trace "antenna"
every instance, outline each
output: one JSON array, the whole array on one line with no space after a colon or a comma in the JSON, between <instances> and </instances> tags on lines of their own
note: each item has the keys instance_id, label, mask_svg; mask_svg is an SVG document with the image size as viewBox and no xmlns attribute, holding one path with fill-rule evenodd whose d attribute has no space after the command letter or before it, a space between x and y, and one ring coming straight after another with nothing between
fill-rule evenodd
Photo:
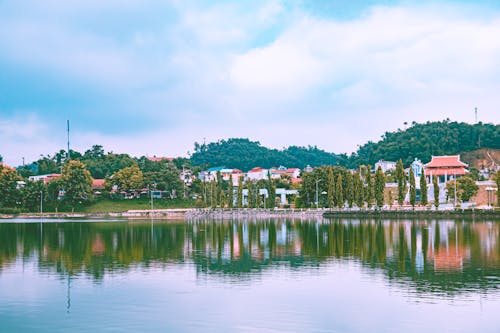
<instances>
[{"instance_id":1,"label":"antenna","mask_svg":"<svg viewBox=\"0 0 500 333\"><path fill-rule=\"evenodd\" d=\"M477 107L475 107L475 123L479 122L478 121L477 111Z\"/></svg>"},{"instance_id":2,"label":"antenna","mask_svg":"<svg viewBox=\"0 0 500 333\"><path fill-rule=\"evenodd\" d=\"M70 139L69 132L70 134L69 120L67 120L67 158L69 161L70 157L70 141L69 137Z\"/></svg>"}]
</instances>

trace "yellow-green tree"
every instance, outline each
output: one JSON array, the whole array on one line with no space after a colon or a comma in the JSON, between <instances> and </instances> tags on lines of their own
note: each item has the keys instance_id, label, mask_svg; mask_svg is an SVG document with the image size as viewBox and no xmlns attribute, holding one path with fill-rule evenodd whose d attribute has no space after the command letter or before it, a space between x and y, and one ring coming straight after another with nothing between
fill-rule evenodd
<instances>
[{"instance_id":1,"label":"yellow-green tree","mask_svg":"<svg viewBox=\"0 0 500 333\"><path fill-rule=\"evenodd\" d=\"M17 181L22 180L15 169L5 166L0 162L0 206L9 207L15 207L20 198L20 192L17 188Z\"/></svg>"},{"instance_id":2,"label":"yellow-green tree","mask_svg":"<svg viewBox=\"0 0 500 333\"><path fill-rule=\"evenodd\" d=\"M144 179L143 174L139 167L134 165L135 166L126 167L116 172L113 177L112 180L113 183L118 186L118 188L122 190L127 191L138 189L142 187L144 183Z\"/></svg>"},{"instance_id":3,"label":"yellow-green tree","mask_svg":"<svg viewBox=\"0 0 500 333\"><path fill-rule=\"evenodd\" d=\"M65 163L62 172L60 182L61 186L64 191L64 201L68 202L72 207L77 203L85 203L91 199L92 191L92 178L84 163L76 160L70 160Z\"/></svg>"}]
</instances>

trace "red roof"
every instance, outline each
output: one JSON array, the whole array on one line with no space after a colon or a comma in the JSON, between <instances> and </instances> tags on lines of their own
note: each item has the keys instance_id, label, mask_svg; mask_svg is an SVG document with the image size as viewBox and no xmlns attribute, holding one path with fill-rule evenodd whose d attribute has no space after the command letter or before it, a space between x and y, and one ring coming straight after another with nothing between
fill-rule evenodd
<instances>
[{"instance_id":1,"label":"red roof","mask_svg":"<svg viewBox=\"0 0 500 333\"><path fill-rule=\"evenodd\" d=\"M92 185L92 189L104 189L104 184L105 180L103 179L93 179Z\"/></svg>"},{"instance_id":2,"label":"red roof","mask_svg":"<svg viewBox=\"0 0 500 333\"><path fill-rule=\"evenodd\" d=\"M255 167L248 172L260 172L264 169L260 167L259 167Z\"/></svg>"},{"instance_id":3,"label":"red roof","mask_svg":"<svg viewBox=\"0 0 500 333\"><path fill-rule=\"evenodd\" d=\"M459 168L463 167L467 167L468 165L460 161L460 155L454 155L450 156L432 156L432 160L428 163L423 166L426 168L433 168L452 167Z\"/></svg>"},{"instance_id":4,"label":"red roof","mask_svg":"<svg viewBox=\"0 0 500 333\"><path fill-rule=\"evenodd\" d=\"M444 167L442 168L437 168L425 169L425 175L428 176L455 176L453 175L461 176L465 175L468 171L463 167L453 168Z\"/></svg>"}]
</instances>

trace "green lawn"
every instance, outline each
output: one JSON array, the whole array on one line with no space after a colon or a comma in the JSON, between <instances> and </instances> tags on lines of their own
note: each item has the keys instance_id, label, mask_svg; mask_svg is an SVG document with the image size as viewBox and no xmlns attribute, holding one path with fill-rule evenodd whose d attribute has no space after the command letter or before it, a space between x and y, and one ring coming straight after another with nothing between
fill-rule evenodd
<instances>
[{"instance_id":1,"label":"green lawn","mask_svg":"<svg viewBox=\"0 0 500 333\"><path fill-rule=\"evenodd\" d=\"M129 210L142 210L151 209L151 201L145 198L139 199L120 199L116 200L106 199L101 199L87 206L76 208L75 211L89 213L123 212ZM195 207L195 200L187 200L177 199L173 200L167 199L159 199L153 201L153 208L156 209L181 208L190 208Z\"/></svg>"}]
</instances>

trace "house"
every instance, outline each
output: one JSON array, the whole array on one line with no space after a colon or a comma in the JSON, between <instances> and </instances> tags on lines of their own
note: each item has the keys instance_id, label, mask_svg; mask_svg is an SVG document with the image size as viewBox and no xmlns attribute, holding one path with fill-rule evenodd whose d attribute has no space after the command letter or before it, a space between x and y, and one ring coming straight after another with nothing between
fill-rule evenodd
<instances>
[{"instance_id":1,"label":"house","mask_svg":"<svg viewBox=\"0 0 500 333\"><path fill-rule=\"evenodd\" d=\"M209 182L213 180L217 181L217 172L221 172L223 169L227 169L223 166L219 166L217 167L213 167L199 173L198 176L199 179L204 182Z\"/></svg>"},{"instance_id":2,"label":"house","mask_svg":"<svg viewBox=\"0 0 500 333\"><path fill-rule=\"evenodd\" d=\"M104 186L105 180L103 179L93 179L92 182L92 189L94 194L97 195L101 194L105 187Z\"/></svg>"},{"instance_id":3,"label":"house","mask_svg":"<svg viewBox=\"0 0 500 333\"><path fill-rule=\"evenodd\" d=\"M246 177L248 179L252 181L265 180L269 179L268 178L268 169L266 169L259 167L255 167L247 172Z\"/></svg>"},{"instance_id":4,"label":"house","mask_svg":"<svg viewBox=\"0 0 500 333\"><path fill-rule=\"evenodd\" d=\"M468 165L460 160L460 155L452 155L450 156L433 156L430 162L424 165L425 172L425 176L428 177L428 183L432 182L432 177L437 176L438 178L438 183L445 183L450 180L463 176L468 173L467 169Z\"/></svg>"},{"instance_id":5,"label":"house","mask_svg":"<svg viewBox=\"0 0 500 333\"><path fill-rule=\"evenodd\" d=\"M396 162L390 161L378 160L380 161L376 162L374 167L376 171L377 170L379 166L383 172L386 173L387 171L391 171L396 169Z\"/></svg>"},{"instance_id":6,"label":"house","mask_svg":"<svg viewBox=\"0 0 500 333\"><path fill-rule=\"evenodd\" d=\"M44 184L46 184L52 180L59 178L62 175L60 174L45 174L43 175L31 176L27 179L30 181L43 181Z\"/></svg>"}]
</instances>

